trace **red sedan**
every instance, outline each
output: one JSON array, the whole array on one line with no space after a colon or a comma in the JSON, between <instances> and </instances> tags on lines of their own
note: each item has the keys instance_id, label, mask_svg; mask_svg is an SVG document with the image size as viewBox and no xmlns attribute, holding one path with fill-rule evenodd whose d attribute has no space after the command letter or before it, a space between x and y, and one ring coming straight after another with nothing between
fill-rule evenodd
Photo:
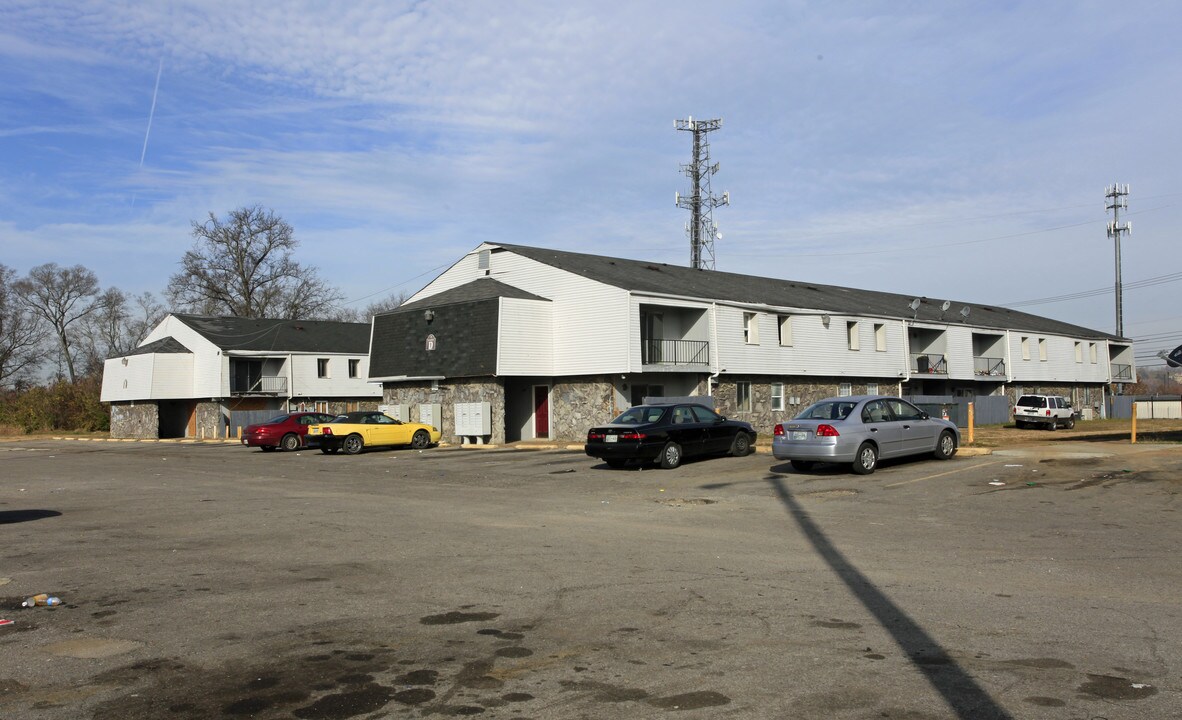
<instances>
[{"instance_id":1,"label":"red sedan","mask_svg":"<svg viewBox=\"0 0 1182 720\"><path fill-rule=\"evenodd\" d=\"M263 423L248 425L242 434L242 444L248 446L256 446L267 452L277 449L295 450L306 444L306 437L308 426L330 422L334 416L328 414L315 412L296 412L277 416Z\"/></svg>"}]
</instances>

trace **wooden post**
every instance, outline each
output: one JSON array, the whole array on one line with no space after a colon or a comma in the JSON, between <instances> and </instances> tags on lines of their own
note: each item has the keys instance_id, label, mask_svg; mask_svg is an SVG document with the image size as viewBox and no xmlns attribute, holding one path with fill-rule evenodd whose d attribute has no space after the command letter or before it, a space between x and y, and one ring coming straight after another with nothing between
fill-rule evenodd
<instances>
[{"instance_id":1,"label":"wooden post","mask_svg":"<svg viewBox=\"0 0 1182 720\"><path fill-rule=\"evenodd\" d=\"M1137 425L1137 404L1135 400L1132 404L1131 440L1132 445L1136 443Z\"/></svg>"},{"instance_id":2,"label":"wooden post","mask_svg":"<svg viewBox=\"0 0 1182 720\"><path fill-rule=\"evenodd\" d=\"M975 413L974 402L968 402L968 443L971 445L974 441L974 433Z\"/></svg>"}]
</instances>

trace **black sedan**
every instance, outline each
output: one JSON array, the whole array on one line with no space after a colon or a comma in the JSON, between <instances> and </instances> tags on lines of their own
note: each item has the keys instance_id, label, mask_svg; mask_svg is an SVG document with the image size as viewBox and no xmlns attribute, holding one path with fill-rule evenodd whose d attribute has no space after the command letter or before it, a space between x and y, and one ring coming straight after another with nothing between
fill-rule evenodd
<instances>
[{"instance_id":1,"label":"black sedan","mask_svg":"<svg viewBox=\"0 0 1182 720\"><path fill-rule=\"evenodd\" d=\"M729 420L703 405L693 404L654 405L635 405L606 425L594 427L588 432L585 451L588 456L604 460L610 467L620 468L630 460L659 463L662 468L670 469L678 467L684 458L698 455L727 454L742 456L749 454L756 439L756 432L749 423Z\"/></svg>"}]
</instances>

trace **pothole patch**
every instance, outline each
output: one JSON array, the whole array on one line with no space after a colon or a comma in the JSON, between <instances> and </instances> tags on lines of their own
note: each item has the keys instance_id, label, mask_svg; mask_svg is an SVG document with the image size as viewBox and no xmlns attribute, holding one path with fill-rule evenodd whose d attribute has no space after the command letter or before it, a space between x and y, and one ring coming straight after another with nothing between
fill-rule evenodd
<instances>
[{"instance_id":1,"label":"pothole patch","mask_svg":"<svg viewBox=\"0 0 1182 720\"><path fill-rule=\"evenodd\" d=\"M796 496L803 499L811 499L824 500L853 497L857 495L859 491L851 489L835 489L831 490L817 491L803 493Z\"/></svg>"},{"instance_id":2,"label":"pothole patch","mask_svg":"<svg viewBox=\"0 0 1182 720\"><path fill-rule=\"evenodd\" d=\"M46 652L57 656L90 659L104 658L127 653L142 646L142 643L133 641L104 638L81 638L72 640L55 643L45 647Z\"/></svg>"},{"instance_id":3,"label":"pothole patch","mask_svg":"<svg viewBox=\"0 0 1182 720\"><path fill-rule=\"evenodd\" d=\"M673 507L682 507L701 506L715 504L719 501L706 498L663 498L656 501L657 503Z\"/></svg>"}]
</instances>

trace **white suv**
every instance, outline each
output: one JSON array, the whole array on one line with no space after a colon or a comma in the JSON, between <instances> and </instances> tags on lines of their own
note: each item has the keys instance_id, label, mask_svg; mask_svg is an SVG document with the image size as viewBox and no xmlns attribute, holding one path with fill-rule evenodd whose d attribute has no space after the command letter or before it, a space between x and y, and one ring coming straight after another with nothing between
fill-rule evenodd
<instances>
[{"instance_id":1,"label":"white suv","mask_svg":"<svg viewBox=\"0 0 1182 720\"><path fill-rule=\"evenodd\" d=\"M1042 426L1053 431L1060 426L1070 429L1074 427L1075 413L1069 401L1063 396L1029 394L1021 396L1018 400L1013 412L1016 427L1021 428Z\"/></svg>"}]
</instances>

